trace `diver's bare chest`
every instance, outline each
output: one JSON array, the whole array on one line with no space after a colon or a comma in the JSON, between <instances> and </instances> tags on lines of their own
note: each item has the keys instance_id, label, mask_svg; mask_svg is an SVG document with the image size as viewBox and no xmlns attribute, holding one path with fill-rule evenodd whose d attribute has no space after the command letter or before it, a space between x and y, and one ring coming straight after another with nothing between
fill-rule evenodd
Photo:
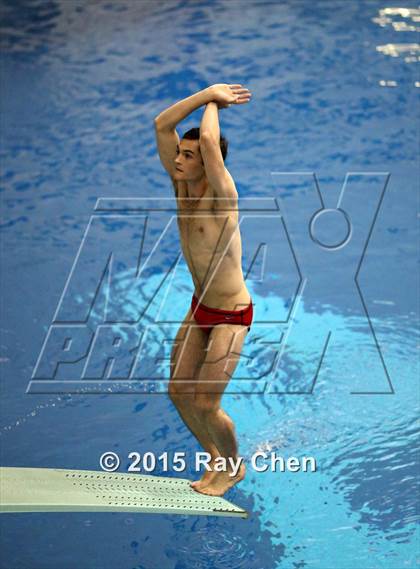
<instances>
[{"instance_id":1,"label":"diver's bare chest","mask_svg":"<svg viewBox=\"0 0 420 569\"><path fill-rule=\"evenodd\" d=\"M222 219L216 217L213 211L208 211L204 213L192 212L186 212L184 211L178 215L178 225L181 239L184 243L195 244L197 245L212 242L219 237L223 227Z\"/></svg>"},{"instance_id":2,"label":"diver's bare chest","mask_svg":"<svg viewBox=\"0 0 420 569\"><path fill-rule=\"evenodd\" d=\"M214 250L226 245L225 241L235 228L237 224L237 217L236 212L227 211L223 208L219 209L214 201L209 199L203 200L198 200L195 203L189 199L184 199L186 191L181 185L177 201L178 209L178 214L177 218L180 238L185 253L187 248L192 252L202 253L207 249Z\"/></svg>"}]
</instances>

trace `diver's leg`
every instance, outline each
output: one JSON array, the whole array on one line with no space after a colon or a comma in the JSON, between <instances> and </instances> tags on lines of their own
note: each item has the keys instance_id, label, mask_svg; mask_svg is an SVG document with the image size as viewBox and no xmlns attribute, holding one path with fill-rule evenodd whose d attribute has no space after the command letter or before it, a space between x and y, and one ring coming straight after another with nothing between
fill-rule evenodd
<instances>
[{"instance_id":1,"label":"diver's leg","mask_svg":"<svg viewBox=\"0 0 420 569\"><path fill-rule=\"evenodd\" d=\"M225 324L215 326L210 333L209 346L204 360L200 366L195 387L194 407L200 420L206 427L214 443L229 465L228 459L231 458L236 461L238 457L238 448L233 421L220 406L223 393L237 366L244 341L248 330L247 326ZM201 484L198 490L206 494L221 495L245 476L245 467L242 463L240 468L235 476L228 476L233 473L230 467L224 472L214 472L207 485Z\"/></svg>"},{"instance_id":2,"label":"diver's leg","mask_svg":"<svg viewBox=\"0 0 420 569\"><path fill-rule=\"evenodd\" d=\"M178 331L171 354L171 371L168 389L168 394L186 425L196 438L206 452L210 453L212 462L220 454L210 436L205 425L197 417L194 406L195 382L197 378L197 371L204 358L208 340L208 335L199 328L192 316L191 308Z\"/></svg>"}]
</instances>

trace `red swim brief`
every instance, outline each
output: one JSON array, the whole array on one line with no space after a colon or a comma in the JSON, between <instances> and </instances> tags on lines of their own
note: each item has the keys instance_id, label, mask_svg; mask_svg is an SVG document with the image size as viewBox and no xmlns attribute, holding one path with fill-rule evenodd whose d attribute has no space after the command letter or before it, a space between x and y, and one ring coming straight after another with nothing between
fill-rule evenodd
<instances>
[{"instance_id":1,"label":"red swim brief","mask_svg":"<svg viewBox=\"0 0 420 569\"><path fill-rule=\"evenodd\" d=\"M238 324L248 326L248 332L250 329L253 317L253 309L252 298L250 303L246 308L239 310L226 310L209 307L202 303L199 303L197 297L193 294L191 306L193 313L193 315L199 327L209 334L214 326L218 324L224 324L228 323L233 324Z\"/></svg>"}]
</instances>

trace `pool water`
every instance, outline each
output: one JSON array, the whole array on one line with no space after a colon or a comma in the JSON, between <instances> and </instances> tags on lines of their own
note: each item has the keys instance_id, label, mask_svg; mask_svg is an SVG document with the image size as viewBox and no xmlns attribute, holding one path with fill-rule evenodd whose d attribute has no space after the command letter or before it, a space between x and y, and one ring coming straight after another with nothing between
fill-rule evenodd
<instances>
[{"instance_id":1,"label":"pool water","mask_svg":"<svg viewBox=\"0 0 420 569\"><path fill-rule=\"evenodd\" d=\"M418 566L418 374L418 189L419 7L410 0L397 9L377 1L163 1L1 0L1 205L2 385L0 439L2 465L99 470L99 456L110 449L122 458L119 472L127 472L130 451L160 453L186 452L187 470L166 475L196 478L192 458L201 448L183 424L166 393L170 343L191 302L192 282L180 253L171 184L158 159L152 119L169 104L211 84L241 82L253 92L252 102L220 111L221 128L229 141L228 165L240 196L244 275L254 303L254 323L223 406L235 422L240 454L247 461L248 477L224 496L251 512L248 520L215 517L111 513L8 514L0 518L1 567L5 569L224 569L398 569ZM127 346L136 346L147 325L149 334L130 376L131 357L110 364L106 338L97 344L90 360L53 366L49 342L60 326L79 326L81 349L92 331L109 321ZM287 457L315 457L317 472L255 472L249 461L258 450ZM180 126L180 132L199 124L202 111L197 111ZM164 474L161 464L152 474Z\"/></svg>"}]
</instances>

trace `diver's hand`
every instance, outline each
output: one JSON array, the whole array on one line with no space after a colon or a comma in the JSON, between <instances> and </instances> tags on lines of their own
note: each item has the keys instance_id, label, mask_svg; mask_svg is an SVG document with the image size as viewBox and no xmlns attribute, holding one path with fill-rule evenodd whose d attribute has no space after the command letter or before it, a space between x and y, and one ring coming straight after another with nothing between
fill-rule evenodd
<instances>
[{"instance_id":1,"label":"diver's hand","mask_svg":"<svg viewBox=\"0 0 420 569\"><path fill-rule=\"evenodd\" d=\"M240 84L215 84L210 87L211 96L213 101L217 103L219 109L229 107L233 104L244 104L249 102L251 97L251 92Z\"/></svg>"}]
</instances>

